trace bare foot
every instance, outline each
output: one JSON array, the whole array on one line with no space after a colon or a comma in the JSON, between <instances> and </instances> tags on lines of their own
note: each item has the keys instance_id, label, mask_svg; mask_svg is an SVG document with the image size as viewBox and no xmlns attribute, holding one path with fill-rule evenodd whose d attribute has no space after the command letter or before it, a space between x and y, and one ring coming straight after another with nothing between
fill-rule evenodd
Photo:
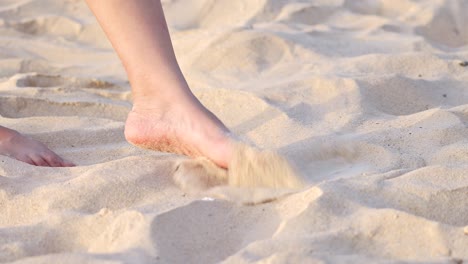
<instances>
[{"instance_id":1,"label":"bare foot","mask_svg":"<svg viewBox=\"0 0 468 264\"><path fill-rule=\"evenodd\" d=\"M126 121L125 136L129 142L141 147L193 156L205 156L220 166L227 167L230 160L232 148L226 127L195 98L191 92L176 59L162 8L161 1L146 0L136 1L117 0L113 1L95 1L87 0L88 3L118 54L126 70L132 89L132 95L134 106ZM131 19L122 19L122 17L131 17Z\"/></svg>"},{"instance_id":2,"label":"bare foot","mask_svg":"<svg viewBox=\"0 0 468 264\"><path fill-rule=\"evenodd\" d=\"M28 137L22 135L16 131L0 126L0 155L5 155L30 164L38 166L63 167L68 167L75 166L73 163L66 161L50 150L43 144Z\"/></svg>"},{"instance_id":3,"label":"bare foot","mask_svg":"<svg viewBox=\"0 0 468 264\"><path fill-rule=\"evenodd\" d=\"M146 107L135 104L127 119L125 127L125 135L127 140L131 143L137 146L158 151L169 152L195 157L203 156L211 160L220 167L227 168L232 155L232 140L229 134L229 130L225 127L221 121L208 110L194 97L191 95L187 97L181 96L174 101L163 104L160 99L156 99L153 105L159 105L159 107Z\"/></svg>"}]
</instances>

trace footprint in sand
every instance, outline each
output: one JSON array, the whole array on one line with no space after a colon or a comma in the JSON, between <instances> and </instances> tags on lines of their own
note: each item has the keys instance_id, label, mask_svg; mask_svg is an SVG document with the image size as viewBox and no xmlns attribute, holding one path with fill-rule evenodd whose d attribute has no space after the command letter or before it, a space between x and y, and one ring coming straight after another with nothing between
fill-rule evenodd
<instances>
[{"instance_id":1,"label":"footprint in sand","mask_svg":"<svg viewBox=\"0 0 468 264\"><path fill-rule=\"evenodd\" d=\"M70 37L76 37L80 32L82 25L76 21L62 16L41 16L31 19L26 19L18 21L8 22L8 25L16 30L25 34L39 36L48 35L52 35Z\"/></svg>"},{"instance_id":2,"label":"footprint in sand","mask_svg":"<svg viewBox=\"0 0 468 264\"><path fill-rule=\"evenodd\" d=\"M6 93L0 97L0 115L9 118L19 118L33 116L45 116L49 115L70 116L85 116L98 117L121 120L125 120L131 105L127 98L129 96L129 92L111 83L102 80L70 77L66 77L58 75L48 75L32 73L15 75L1 85ZM87 97L84 98L81 89L87 89ZM13 90L14 93L7 95L9 90ZM27 89L37 89L33 92ZM120 99L118 100L107 100L109 99ZM18 88L23 90L18 91Z\"/></svg>"},{"instance_id":3,"label":"footprint in sand","mask_svg":"<svg viewBox=\"0 0 468 264\"><path fill-rule=\"evenodd\" d=\"M89 79L70 77L65 77L58 75L50 75L31 73L26 74L18 74L11 78L12 81L14 81L17 87L36 87L43 88L65 86L71 88L111 88L116 86L112 83L97 79Z\"/></svg>"}]
</instances>

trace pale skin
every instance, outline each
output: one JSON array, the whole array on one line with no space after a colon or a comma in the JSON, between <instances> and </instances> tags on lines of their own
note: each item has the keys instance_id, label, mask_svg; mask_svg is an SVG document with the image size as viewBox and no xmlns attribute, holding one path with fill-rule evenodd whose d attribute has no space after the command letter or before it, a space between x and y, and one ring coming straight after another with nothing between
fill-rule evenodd
<instances>
[{"instance_id":1,"label":"pale skin","mask_svg":"<svg viewBox=\"0 0 468 264\"><path fill-rule=\"evenodd\" d=\"M180 69L175 56L160 0L140 0L136 1L122 0L85 0L96 17L120 58L126 70L132 89L133 107L127 118L125 126L125 138L131 143L137 146L154 150L175 153L195 157L202 156L211 160L220 167L227 168L230 160L233 148L233 141L226 126L213 114L201 104L191 91ZM24 147L22 152L29 152L29 156L42 151L37 149Z\"/></svg>"},{"instance_id":2,"label":"pale skin","mask_svg":"<svg viewBox=\"0 0 468 264\"><path fill-rule=\"evenodd\" d=\"M43 144L14 130L1 126L0 127L0 155L4 155L34 165L38 166L61 167L65 167L74 166L74 164L63 159L49 149Z\"/></svg>"}]
</instances>

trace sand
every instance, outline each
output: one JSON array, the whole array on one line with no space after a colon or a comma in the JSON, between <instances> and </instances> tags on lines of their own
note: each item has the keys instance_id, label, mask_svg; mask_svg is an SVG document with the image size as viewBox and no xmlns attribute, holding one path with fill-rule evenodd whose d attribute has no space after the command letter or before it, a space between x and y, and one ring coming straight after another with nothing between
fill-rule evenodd
<instances>
[{"instance_id":1,"label":"sand","mask_svg":"<svg viewBox=\"0 0 468 264\"><path fill-rule=\"evenodd\" d=\"M468 260L468 68L464 62L468 60L468 3L463 0L321 0L311 1L289 0L163 0L176 53L183 71L196 96L245 142L278 153L288 160L306 184L303 188L276 189L229 183L229 175L206 173L212 164L205 160L188 160L180 156L139 149L127 143L123 135L124 122L131 105L130 89L123 67L94 18L83 1L59 0L22 1L2 0L0 6L0 124L17 130L45 143L54 151L79 165L73 168L48 168L32 166L0 155L0 262L29 263L413 263L462 263Z\"/></svg>"}]
</instances>

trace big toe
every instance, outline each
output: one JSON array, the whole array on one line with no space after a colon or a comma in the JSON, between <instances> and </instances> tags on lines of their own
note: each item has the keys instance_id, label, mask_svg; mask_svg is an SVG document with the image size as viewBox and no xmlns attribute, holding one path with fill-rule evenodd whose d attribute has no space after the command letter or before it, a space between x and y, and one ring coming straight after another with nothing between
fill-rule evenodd
<instances>
[{"instance_id":1,"label":"big toe","mask_svg":"<svg viewBox=\"0 0 468 264\"><path fill-rule=\"evenodd\" d=\"M63 159L62 160L62 166L65 167L74 167L77 165L67 160Z\"/></svg>"}]
</instances>

